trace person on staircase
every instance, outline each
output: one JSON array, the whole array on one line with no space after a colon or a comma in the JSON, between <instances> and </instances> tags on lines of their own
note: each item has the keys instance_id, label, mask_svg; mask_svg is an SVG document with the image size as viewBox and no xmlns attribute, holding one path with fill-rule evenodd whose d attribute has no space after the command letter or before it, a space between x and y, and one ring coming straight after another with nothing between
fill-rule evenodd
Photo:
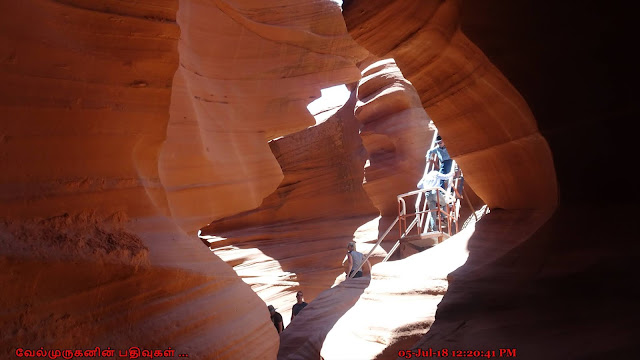
<instances>
[{"instance_id":1,"label":"person on staircase","mask_svg":"<svg viewBox=\"0 0 640 360\"><path fill-rule=\"evenodd\" d=\"M439 172L442 174L446 174L450 172L452 165L453 160L452 160L440 135L437 135L435 145L432 149L428 150L426 155L427 161L427 169L428 167L428 163L435 153L439 163ZM444 187L445 180L441 180L439 186Z\"/></svg>"},{"instance_id":2,"label":"person on staircase","mask_svg":"<svg viewBox=\"0 0 640 360\"><path fill-rule=\"evenodd\" d=\"M430 218L429 227L424 230L429 231L436 231L436 216L440 215L441 223L447 223L447 219L438 210L442 209L446 204L446 194L441 189L433 189L441 186L440 183L444 181L451 181L457 169L453 168L450 168L449 172L445 174L440 173L438 170L427 171L428 165L424 174L420 181L417 184L418 189L431 189L424 193L429 211L431 215ZM421 196L418 193L415 206L417 214L420 210Z\"/></svg>"}]
</instances>

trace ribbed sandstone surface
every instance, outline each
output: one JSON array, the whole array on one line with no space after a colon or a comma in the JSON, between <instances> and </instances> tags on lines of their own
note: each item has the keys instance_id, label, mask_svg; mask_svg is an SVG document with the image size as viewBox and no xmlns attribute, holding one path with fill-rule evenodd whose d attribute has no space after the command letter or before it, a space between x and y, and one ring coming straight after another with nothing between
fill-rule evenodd
<instances>
[{"instance_id":1,"label":"ribbed sandstone surface","mask_svg":"<svg viewBox=\"0 0 640 360\"><path fill-rule=\"evenodd\" d=\"M518 358L620 358L629 355L635 343L633 278L637 243L625 226L637 193L626 177L634 142L627 125L632 115L633 57L618 54L634 42L628 10L611 3L592 1L544 6L533 0L345 0L342 11L335 1L180 0L25 0L0 2L0 214L1 358L14 357L16 348L170 348L197 359L266 358L358 358L393 358L407 348L516 349ZM428 119L433 120L473 191L474 204L487 203L492 211L451 241L403 260L375 265L370 277L345 281L340 268L345 242L354 238L365 253L393 213L393 197L414 185L422 170ZM354 92L348 105L319 125L305 107L326 87L344 83ZM287 320L296 289L303 289L310 304L279 338L269 320L265 302L273 302ZM616 191L613 201L602 201L596 190L611 185ZM199 229L212 240L210 251L195 234ZM372 260L376 264L390 247L385 243ZM378 59L385 65L366 69Z\"/></svg>"}]
</instances>

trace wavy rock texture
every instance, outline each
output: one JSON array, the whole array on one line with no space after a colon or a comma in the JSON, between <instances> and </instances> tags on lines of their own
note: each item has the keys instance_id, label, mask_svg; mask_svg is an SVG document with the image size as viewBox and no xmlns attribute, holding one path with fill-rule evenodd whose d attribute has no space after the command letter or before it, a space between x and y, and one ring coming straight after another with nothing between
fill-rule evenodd
<instances>
[{"instance_id":1,"label":"wavy rock texture","mask_svg":"<svg viewBox=\"0 0 640 360\"><path fill-rule=\"evenodd\" d=\"M392 58L377 61L363 69L362 76L357 89L358 101L355 108L355 115L362 124L360 131L363 143L369 155L369 162L365 169L365 179L363 187L383 216L396 217L398 212L396 195L417 189L416 184L423 174L425 165L425 155L434 133L428 127L430 119L423 108L418 95L410 82L405 79Z\"/></svg>"},{"instance_id":2,"label":"wavy rock texture","mask_svg":"<svg viewBox=\"0 0 640 360\"><path fill-rule=\"evenodd\" d=\"M320 88L357 81L360 72L354 65L356 60L368 54L347 35L338 5L331 2L308 1L304 2L283 1L266 3L253 1L228 2L226 1L181 1L177 19L181 27L180 64L174 78L167 137L159 156L160 178L165 189L172 216L187 229L194 230L213 220L257 207L265 197L274 191L284 177L267 144L268 140L303 129L316 123L305 107L312 99L318 97Z\"/></svg>"},{"instance_id":3,"label":"wavy rock texture","mask_svg":"<svg viewBox=\"0 0 640 360\"><path fill-rule=\"evenodd\" d=\"M609 179L592 173L602 163L609 172L632 168L633 132L626 129L632 113L633 57L619 53L635 41L629 9L598 1L559 2L548 8L535 1L345 0L343 13L351 39L336 4L329 1L218 1L25 0L0 2L0 109L0 231L2 278L2 357L12 357L16 348L169 347L195 358L275 358L279 348L286 358L344 358L344 349L361 349L367 358L390 357L422 335L414 347L458 349L516 349L518 358L624 358L635 348L635 256L638 252L635 230L611 225L609 218L634 213L635 187L621 184L617 198L608 205L592 192ZM368 278L339 283L343 241L355 237L366 247L379 226L358 227L376 215L356 200L367 198L350 166L365 159L353 139L336 135L347 128L330 122L318 144L340 145L345 153L329 152L342 166L338 177L323 153L290 155L327 171L316 184L325 186L327 199L352 201L324 207L305 206L306 182L288 181L315 173L303 164L289 164L300 172L284 173L272 154L273 139L315 123L304 107L327 85L357 82L371 52L376 58L393 58L464 170L467 181L493 211L479 222L472 236L394 263L375 265L369 291L364 291ZM256 223L238 236L254 246L210 253L193 234L198 228L223 216L224 232ZM262 300L273 299L280 308L290 309L294 287L309 288L311 304L278 341ZM448 253L464 265L447 276L447 291L436 308L447 270L429 267L435 250ZM594 145L614 134L615 153ZM268 229L274 218L287 222L295 218L307 220ZM230 216L260 207L247 215L250 224ZM371 312L395 314L376 323ZM297 233L309 247L291 246ZM335 288L320 293L333 275ZM413 309L400 303L424 305L412 316ZM335 221L323 223L315 212ZM424 274L420 281L406 280Z\"/></svg>"},{"instance_id":4,"label":"wavy rock texture","mask_svg":"<svg viewBox=\"0 0 640 360\"><path fill-rule=\"evenodd\" d=\"M4 291L12 296L3 296L1 303L5 311L1 321L5 334L0 342L4 358L14 357L17 348L32 349L92 349L97 346L125 351L131 347L166 350L172 347L176 355L187 354L191 357L207 359L232 358L243 354L254 358L267 354L276 355L278 340L263 304L225 263L202 250L202 246L163 217L135 221L135 225L124 225L121 218L108 220L88 214L78 218L66 217L25 222L21 221L5 222L1 228L3 249L14 250L18 243L23 251L0 258L3 270L2 281ZM246 314L253 314L259 321L236 326L235 321ZM35 245L34 237L45 244ZM246 336L254 333L256 338Z\"/></svg>"},{"instance_id":5,"label":"wavy rock texture","mask_svg":"<svg viewBox=\"0 0 640 360\"><path fill-rule=\"evenodd\" d=\"M354 1L345 8L345 19L354 39L376 56L393 58L419 95L425 109L446 141L449 152L465 171L465 178L479 196L492 208L553 208L557 201L557 188L551 153L545 140L538 132L535 119L521 95L475 45L460 31L459 22L460 1L422 1L402 0L389 2L383 1ZM510 172L500 171L507 167Z\"/></svg>"},{"instance_id":6,"label":"wavy rock texture","mask_svg":"<svg viewBox=\"0 0 640 360\"><path fill-rule=\"evenodd\" d=\"M136 6L113 1L108 5L101 1L46 1L28 0L19 2L3 2L0 9L2 13L2 52L0 56L3 76L0 105L3 115L0 166L11 171L2 171L0 186L3 205L0 209L0 216L53 216L90 209L109 215L121 211L133 217L164 210L161 202L155 204L148 199L147 193L155 194L160 186L155 155L166 134L172 79L178 64L177 44L180 30L175 23L176 1L157 1Z\"/></svg>"},{"instance_id":7,"label":"wavy rock texture","mask_svg":"<svg viewBox=\"0 0 640 360\"><path fill-rule=\"evenodd\" d=\"M283 171L284 179L276 191L265 199L261 205L256 209L212 222L201 230L200 237L248 283L264 301L274 305L285 318L285 326L289 323L291 307L295 301L295 294L299 289L303 290L307 301L313 300L319 293L331 286L342 272L341 263L343 259L347 242L355 238L359 242L375 241L377 232L377 211L368 198L362 187L363 168L366 154L358 135L358 123L353 114L355 100L354 96L334 115L318 125L288 136L271 141L270 146ZM355 234L359 227L371 220L371 226L361 228L359 235ZM377 260L385 254L377 253Z\"/></svg>"},{"instance_id":8,"label":"wavy rock texture","mask_svg":"<svg viewBox=\"0 0 640 360\"><path fill-rule=\"evenodd\" d=\"M525 358L565 358L601 356L621 356L634 347L629 332L632 326L622 310L632 308L632 297L624 295L589 295L589 283L622 289L629 278L630 257L622 252L607 248L600 236L578 219L591 212L589 207L566 202L553 213L558 193L549 146L539 133L530 110L520 95L477 48L459 31L460 2L378 1L345 3L345 19L354 38L378 57L392 56L421 96L423 104L446 140L451 153L465 170L465 177L488 205L506 210L493 211L482 220L468 242L469 259L448 277L449 289L438 306L434 323L424 322L416 327L405 324L391 325L390 321L368 322L369 315L392 313L394 318L402 318L411 311L386 300L387 291L378 286L376 278L385 278L387 266L399 268L411 261L442 249L438 247L390 265L374 266L370 288L328 333L321 350L324 359L349 357L366 359L396 357L399 350L417 349L488 350L510 349ZM492 24L481 15L509 23L502 6L507 3L497 1L488 6L471 2L465 19L477 27L477 23ZM575 147L558 141L555 148L565 160L561 165L580 171L566 158L575 152ZM593 327L588 309L603 303L608 304L599 327ZM411 286L412 291L422 292L420 304L429 305L428 293L438 289L435 285ZM414 274L429 274L427 263L410 267ZM566 13L553 17L557 24L564 24L571 9L560 7ZM516 66L508 56L501 57L500 46L492 49L512 69ZM521 66L515 75L530 82L538 74L526 76ZM567 186L565 199L575 199L577 190ZM547 112L546 126L562 117ZM624 231L612 228L612 238L620 239ZM545 39L555 39L554 29L549 29ZM568 129L556 125L555 130L568 135ZM425 335L414 345L408 345L426 331ZM408 271L401 274L398 283L406 278ZM499 39L510 37L494 32ZM587 151L585 156L593 156L596 151ZM572 160L584 163L579 155ZM575 86L559 80L567 88ZM510 44L519 49L515 38ZM527 2L529 10L538 7ZM487 44L492 40L478 36ZM587 139L580 144L589 147ZM593 68L599 75L604 70Z\"/></svg>"},{"instance_id":9,"label":"wavy rock texture","mask_svg":"<svg viewBox=\"0 0 640 360\"><path fill-rule=\"evenodd\" d=\"M489 61L461 32L459 26L459 1L431 2L397 1L393 2L352 2L345 8L345 17L353 37L378 57L393 57L420 95L419 99L445 139L450 153L465 171L465 179L489 206L512 210L503 219L509 219L515 232L509 231L501 221L491 222L483 232L468 239L466 231L451 239L451 244L482 238L482 233L501 231L500 249L493 245L491 255L499 257L523 242L550 217L557 200L557 188L551 153L546 142L538 132L534 118L521 96ZM433 293L442 295L447 284L421 284L409 281L407 293L415 293L416 303L423 303L425 315L416 315L415 319L432 319L410 321L415 311L413 306L399 306L393 301L382 301L395 296L378 278L389 278L384 270L388 266L404 267L393 283L401 283L410 275L430 273L432 262L415 260L424 257L438 259L443 248L438 247L390 265L374 267L371 286L354 306L327 334L321 352L324 359L340 359L346 356L366 359L396 356L399 350L407 349L430 329L439 299L433 299ZM436 267L444 275L465 262L461 261L447 263L447 270ZM379 119L376 111L361 112L363 118ZM386 314L390 320L369 320L372 314ZM394 27L394 22L384 21L392 15L405 26ZM521 209L540 209L518 216ZM498 171L500 163L510 171ZM447 244L459 252L465 248ZM465 346L464 341L447 345ZM352 349L353 353L345 354L346 349ZM489 219L499 217L490 213ZM492 247L486 240L483 246ZM406 12L399 8L416 10Z\"/></svg>"},{"instance_id":10,"label":"wavy rock texture","mask_svg":"<svg viewBox=\"0 0 640 360\"><path fill-rule=\"evenodd\" d=\"M339 7L333 2L227 2L155 0L134 3L126 1L30 0L0 4L1 71L4 80L0 86L3 119L0 124L0 167L4 170L0 176L2 235L3 286L12 295L4 301L2 353L8 356L17 348L164 346L197 358L274 357L279 343L263 303L227 264L205 249L193 233L212 219L255 207L282 181L282 173L267 144L268 140L315 123L304 107L326 86L355 81L360 77L355 62L368 54L347 35ZM252 322L236 321L246 315Z\"/></svg>"}]
</instances>

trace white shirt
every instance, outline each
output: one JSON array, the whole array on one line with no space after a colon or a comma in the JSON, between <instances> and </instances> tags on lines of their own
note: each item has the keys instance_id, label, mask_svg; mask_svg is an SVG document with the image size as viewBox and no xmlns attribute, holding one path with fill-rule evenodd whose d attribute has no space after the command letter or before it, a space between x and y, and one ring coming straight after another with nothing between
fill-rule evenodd
<instances>
[{"instance_id":1,"label":"white shirt","mask_svg":"<svg viewBox=\"0 0 640 360\"><path fill-rule=\"evenodd\" d=\"M440 184L440 180L447 180L451 179L454 173L453 166L451 170L448 174L440 174L438 170L433 170L423 175L422 179L418 182L417 187L419 189L438 187Z\"/></svg>"}]
</instances>

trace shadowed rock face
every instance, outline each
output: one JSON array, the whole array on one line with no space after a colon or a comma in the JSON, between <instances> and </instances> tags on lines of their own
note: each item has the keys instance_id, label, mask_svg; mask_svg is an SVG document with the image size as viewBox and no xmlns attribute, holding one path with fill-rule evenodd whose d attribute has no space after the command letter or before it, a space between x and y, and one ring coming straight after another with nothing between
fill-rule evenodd
<instances>
[{"instance_id":1,"label":"shadowed rock face","mask_svg":"<svg viewBox=\"0 0 640 360\"><path fill-rule=\"evenodd\" d=\"M278 341L264 304L225 262L204 248L194 233L212 219L254 208L282 181L282 172L267 144L270 139L305 128L315 122L305 107L326 86L357 81L361 73L354 63L369 54L348 36L339 7L333 2L282 2L276 6L257 2L164 1L24 1L0 4L0 71L4 80L0 86L0 156L1 240L3 269L8 269L1 281L4 289L10 289L10 298L1 297L6 314L3 318L2 358L20 348L37 349L111 347L171 348L196 358L275 357ZM254 321L236 321L244 316Z\"/></svg>"},{"instance_id":2,"label":"shadowed rock face","mask_svg":"<svg viewBox=\"0 0 640 360\"><path fill-rule=\"evenodd\" d=\"M592 2L543 9L534 1L435 2L421 25L414 15L398 22L415 25L409 36L399 26L382 29L384 21L377 21L398 7L428 6L428 2L401 1L389 2L351 2L345 3L345 19L355 39L377 56L393 56L405 75L421 95L423 104L447 141L450 151L465 170L465 176L487 204L507 209L486 215L469 241L469 258L465 264L449 275L449 288L426 335L413 349L516 349L519 357L535 359L623 355L634 347L629 332L632 323L623 314L632 307L632 297L623 289L631 280L631 255L612 243L637 249L637 245L628 241L630 231L602 220L618 209L629 212L631 199L638 199L636 190L625 191L625 201L603 203L595 193L605 184L591 176L601 163L605 169L623 169L628 149L624 141L616 142L617 153L612 156L596 143L601 133L622 133L614 131L630 115L629 97L612 73L624 62L618 52L629 37L623 28L616 27L624 10ZM541 133L549 137L560 181L559 206L552 214L547 206L555 203L554 180L547 144L532 125L533 116L520 96L457 28L459 23L464 33L483 48L488 56L523 93L537 118ZM358 315L365 319L365 309L373 307L382 314L403 311L393 306L377 306L385 291L364 296L347 315L352 328ZM362 330L364 325L351 330L360 336L345 339L329 334L325 343L326 355L349 342L349 346L371 348L372 342ZM391 348L407 349L401 341L393 339L392 333L402 333L400 326L380 338ZM595 290L599 286L621 289L605 295ZM602 309L602 316L592 315L590 309ZM382 356L381 348L368 357ZM377 283L375 267L371 288ZM597 316L598 327L592 325L593 316ZM332 332L340 333L346 330L336 327ZM386 279L386 272L381 268L380 276Z\"/></svg>"},{"instance_id":3,"label":"shadowed rock face","mask_svg":"<svg viewBox=\"0 0 640 360\"><path fill-rule=\"evenodd\" d=\"M413 84L427 113L433 120L446 143L450 153L465 171L465 178L478 194L490 207L511 208L553 208L558 200L552 158L546 142L538 132L534 118L520 94L460 30L460 1L403 1L391 2L375 1L368 3L354 1L344 8L345 18L353 38L377 56L393 58L406 78ZM391 15L395 18L394 22L382 21ZM401 11L402 7L409 9L418 8L413 11ZM400 27L397 23L408 24ZM501 171L505 167L511 171Z\"/></svg>"},{"instance_id":4,"label":"shadowed rock face","mask_svg":"<svg viewBox=\"0 0 640 360\"><path fill-rule=\"evenodd\" d=\"M353 37L378 57L392 57L417 91L415 103L421 102L445 139L450 153L465 171L465 178L478 195L492 208L503 208L508 211L489 214L477 233L466 231L459 236L468 236L468 240L452 239L451 245L464 241L464 246L439 247L412 258L373 268L371 284L352 308L322 337L323 345L303 346L295 350L290 346L297 334L285 332L279 356L283 358L312 357L320 355L325 359L339 359L345 356L345 349L353 349L346 357L386 358L408 348L430 329L439 325L435 307L447 286L440 271L450 272L464 263L467 256L473 259L488 246L482 266L505 255L524 242L551 216L557 201L556 179L550 151L546 142L538 132L535 121L524 100L508 81L462 33L459 26L461 4L456 1L411 2L411 1L377 3L351 2L345 8L345 19ZM393 83L393 74L384 71L384 66L374 64L364 71L364 77L359 85L361 105L355 112L364 125L361 129L364 144L370 151L371 163L392 174L401 161L390 161L388 166L381 166L373 162L386 156L402 154L393 142L383 143L384 131L375 139L370 130L374 124L383 124L385 117L409 107L412 102L411 92L396 92L385 84ZM397 180L384 192L369 185L368 195L374 199L388 192L397 194L406 191ZM397 290L384 283L399 284L416 278L407 289ZM497 237L495 245L486 240L474 245L487 233ZM393 22L383 21L392 16L400 23L415 27L409 31ZM439 266L432 268L435 259L459 259ZM423 148L407 152L416 158L425 156ZM392 213L383 202L374 200L383 213ZM407 306L399 299L409 296L417 305ZM298 332L310 331L303 324L293 323ZM412 5L423 10L415 12L399 11L400 7L413 9ZM312 303L308 309L314 313L322 310ZM449 345L464 346L464 340L456 343L453 339ZM408 128L412 117L400 122ZM391 184L392 177L378 176ZM371 101L372 95L380 95L377 102ZM425 134L427 118L422 114ZM473 262L469 261L464 266L471 267ZM425 306L418 311L417 304ZM376 81L383 86L373 86Z\"/></svg>"},{"instance_id":5,"label":"shadowed rock face","mask_svg":"<svg viewBox=\"0 0 640 360\"><path fill-rule=\"evenodd\" d=\"M16 348L169 348L196 358L275 358L279 343L262 300L237 275L266 268L241 268L242 261L270 258L258 292L288 308L296 286L313 288L306 301L318 297L292 325L310 334L299 350L294 337L282 341L292 359L310 354L336 358L345 347L366 349L367 358L389 357L408 347L462 349L515 348L519 358L570 358L627 356L636 340L628 329L635 328L632 266L637 249L634 234L612 225L604 213L633 214L632 200L601 205L592 189L614 180L591 174L596 166L612 173L626 165L633 141L616 141L614 154L597 146L603 136L629 136L626 120L634 118L627 87L635 82L629 56L617 56L632 43L625 9L594 1L554 4L553 9L528 0L445 1L401 0L344 1L344 13L331 1L58 1L21 0L0 2L0 109L0 193L2 288L2 356L13 356ZM345 176L326 176L326 196L312 199L323 206L305 208L306 181L309 167L292 161L288 166L301 172L286 173L273 154L283 149L268 141L314 124L304 107L327 85L358 82L363 60L370 56L393 58L442 134L474 191L494 210L480 221L464 246L440 247L441 257L468 261L448 276L428 265L435 255L430 252L375 268L367 290L344 283L335 288L350 289L343 298L319 291L340 273L341 245L357 226L376 214L352 167L364 161L354 125L342 141ZM224 217L225 230L255 226L237 237L252 247L211 254L193 234L199 227ZM329 221L336 236L312 239L308 247L286 247L263 227L296 218L317 220L307 227L294 223L289 234L323 232L322 218ZM330 122L317 144L332 140L349 126ZM325 160L315 168L334 169L326 157L301 156L299 161ZM370 313L402 312L376 325ZM333 213L324 206L346 199L352 202ZM301 134L286 140L292 148L305 141ZM322 317L336 307L343 319ZM411 323L411 307L424 306ZM634 200L635 188L620 193ZM300 274L295 283L281 274ZM422 281L406 280L422 273ZM252 255L265 244L261 257ZM404 285L389 289L384 282ZM258 243L268 233L269 244Z\"/></svg>"}]
</instances>

